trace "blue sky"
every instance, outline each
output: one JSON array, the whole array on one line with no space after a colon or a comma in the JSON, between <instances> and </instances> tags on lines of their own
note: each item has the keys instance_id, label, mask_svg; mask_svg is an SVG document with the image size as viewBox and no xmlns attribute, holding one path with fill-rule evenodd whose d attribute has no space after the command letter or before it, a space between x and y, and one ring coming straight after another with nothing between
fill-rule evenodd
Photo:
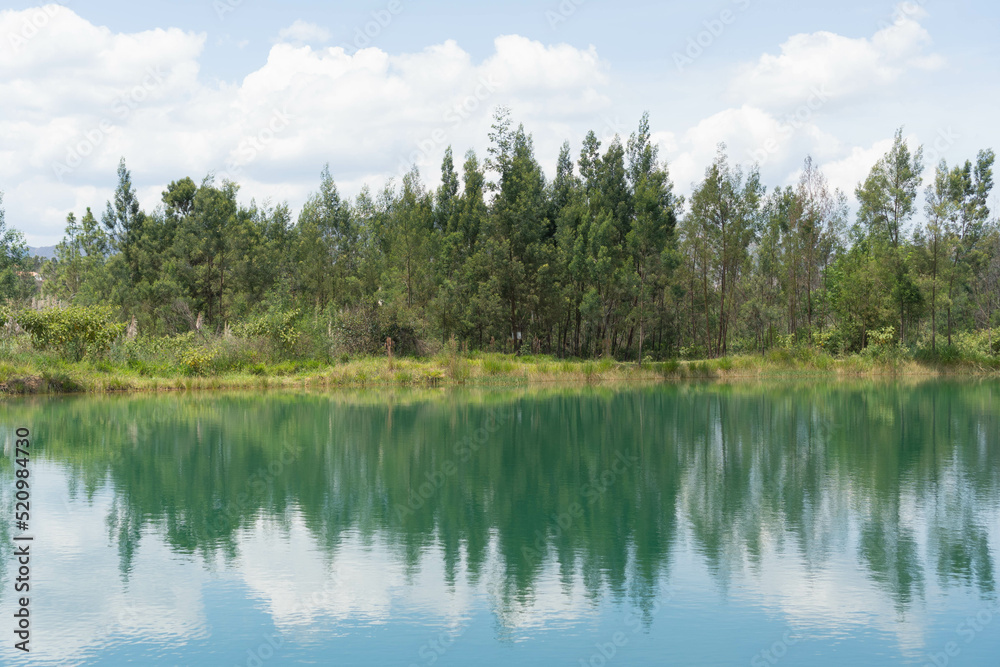
<instances>
[{"instance_id":1,"label":"blue sky","mask_svg":"<svg viewBox=\"0 0 1000 667\"><path fill-rule=\"evenodd\" d=\"M58 242L67 212L101 211L115 184L115 165L125 156L146 209L152 210L167 182L189 175L199 181L209 172L240 182L243 199L286 201L296 210L317 186L322 165L327 162L343 193L353 197L365 183L378 188L416 161L429 188L435 186L443 149L485 151L492 107L504 103L534 136L538 159L551 171L561 142L569 139L575 153L590 128L606 139L633 131L644 109L679 190L687 192L711 160L718 142L726 141L732 161L758 164L771 187L793 182L806 154L813 156L833 185L851 193L902 125L909 142L925 145L929 162L970 160L980 148L1000 148L995 123L1000 55L996 40L1000 11L993 3L963 1L800 3L754 0L694 3L575 0L474 5L440 0L386 0L334 5L300 0L278 4L254 0L189 0L136 3L69 0L61 6L6 3L0 7L0 177L8 224L23 231L33 246ZM356 36L368 27L367 47L356 52Z\"/></svg>"}]
</instances>

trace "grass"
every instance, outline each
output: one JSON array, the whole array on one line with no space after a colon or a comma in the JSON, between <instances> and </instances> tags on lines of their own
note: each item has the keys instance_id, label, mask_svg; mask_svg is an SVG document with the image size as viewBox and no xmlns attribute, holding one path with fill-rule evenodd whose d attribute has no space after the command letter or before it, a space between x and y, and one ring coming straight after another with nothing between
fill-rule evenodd
<instances>
[{"instance_id":1,"label":"grass","mask_svg":"<svg viewBox=\"0 0 1000 667\"><path fill-rule=\"evenodd\" d=\"M194 373L189 365L170 363L163 358L67 361L53 354L0 343L0 394L16 395L31 394L185 391L220 389L326 388L347 387L434 387L463 385L489 387L515 387L553 383L580 383L653 382L683 380L710 380L785 378L821 376L848 378L914 375L995 374L1000 370L1000 359L993 357L943 362L861 355L834 357L811 348L773 350L764 355L731 356L713 360L648 362L641 364L611 360L565 360L543 355L517 356L492 353L461 354L453 351L426 358L373 357L340 359L327 365L314 360L245 363L223 371L204 364Z\"/></svg>"}]
</instances>

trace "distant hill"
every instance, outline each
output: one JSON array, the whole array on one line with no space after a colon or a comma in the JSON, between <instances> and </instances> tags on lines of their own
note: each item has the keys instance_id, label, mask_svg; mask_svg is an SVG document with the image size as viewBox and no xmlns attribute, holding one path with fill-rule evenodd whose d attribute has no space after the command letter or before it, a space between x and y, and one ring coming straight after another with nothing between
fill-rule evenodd
<instances>
[{"instance_id":1,"label":"distant hill","mask_svg":"<svg viewBox=\"0 0 1000 667\"><path fill-rule=\"evenodd\" d=\"M51 259L55 258L55 246L39 247L29 247L29 255L34 256L38 256L47 259Z\"/></svg>"}]
</instances>

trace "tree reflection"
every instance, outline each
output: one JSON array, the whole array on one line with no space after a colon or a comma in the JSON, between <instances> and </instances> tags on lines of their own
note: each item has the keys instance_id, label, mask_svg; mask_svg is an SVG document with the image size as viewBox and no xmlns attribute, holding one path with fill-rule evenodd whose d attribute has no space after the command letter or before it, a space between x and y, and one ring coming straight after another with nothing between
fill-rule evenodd
<instances>
[{"instance_id":1,"label":"tree reflection","mask_svg":"<svg viewBox=\"0 0 1000 667\"><path fill-rule=\"evenodd\" d=\"M237 558L242 534L263 518L286 527L298 516L331 560L349 536L383 541L412 574L432 546L443 555L445 585L453 586L463 571L476 580L495 548L504 571L496 612L501 619L532 599L547 568L554 567L564 588L581 579L590 598L629 599L648 615L669 572L680 537L687 536L724 593L735 575L758 568L774 551L793 555L812 573L848 550L902 612L923 595L929 575L945 586L967 586L988 597L996 590L984 508L995 511L1000 503L1000 453L994 383L846 383L668 385L618 391L592 388L548 391L160 396L34 400L7 405L12 422L37 424L39 453L69 467L74 499L87 500L104 487L115 495L107 519L109 538L118 545L122 575L126 580L142 532L155 529L177 553Z\"/></svg>"}]
</instances>

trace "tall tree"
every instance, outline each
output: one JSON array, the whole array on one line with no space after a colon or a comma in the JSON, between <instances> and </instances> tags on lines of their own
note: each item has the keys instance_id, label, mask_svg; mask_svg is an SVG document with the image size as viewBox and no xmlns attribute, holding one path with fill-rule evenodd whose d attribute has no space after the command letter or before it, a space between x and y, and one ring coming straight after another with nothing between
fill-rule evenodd
<instances>
[{"instance_id":1,"label":"tall tree","mask_svg":"<svg viewBox=\"0 0 1000 667\"><path fill-rule=\"evenodd\" d=\"M185 217L177 232L176 251L179 258L179 276L193 299L197 310L205 314L209 321L221 326L225 323L227 315L227 293L233 234L242 213L236 199L238 186L230 181L225 181L219 186L215 185L213 176L209 175L203 181L194 197L191 215Z\"/></svg>"},{"instance_id":2,"label":"tall tree","mask_svg":"<svg viewBox=\"0 0 1000 667\"><path fill-rule=\"evenodd\" d=\"M922 179L923 164L922 160L923 152L922 146L912 153L904 138L900 127L896 132L892 148L875 165L864 182L858 186L855 193L859 203L858 219L872 238L888 246L888 258L896 270L893 290L899 309L899 335L901 343L905 341L906 310L909 296L913 293L908 283L901 243L905 234L905 226L916 210L916 198Z\"/></svg>"},{"instance_id":3,"label":"tall tree","mask_svg":"<svg viewBox=\"0 0 1000 667\"><path fill-rule=\"evenodd\" d=\"M145 216L141 210L131 178L131 172L127 169L124 157L121 157L117 171L118 181L113 201L108 201L102 221L108 231L112 245L115 251L121 254L127 273L126 277L129 287L138 281L140 265L137 249Z\"/></svg>"},{"instance_id":4,"label":"tall tree","mask_svg":"<svg viewBox=\"0 0 1000 667\"><path fill-rule=\"evenodd\" d=\"M393 208L388 233L390 252L391 269L401 284L403 301L407 309L417 305L423 307L429 299L433 280L432 272L436 238L431 196L425 190L420 179L419 171L415 167L403 177L402 189L398 200Z\"/></svg>"},{"instance_id":5,"label":"tall tree","mask_svg":"<svg viewBox=\"0 0 1000 667\"><path fill-rule=\"evenodd\" d=\"M646 308L649 300L648 287L652 285L658 290L663 288L671 257L668 252L676 226L678 202L673 193L673 187L666 168L658 163L658 149L650 140L648 113L643 115L638 131L630 137L628 144L629 166L629 177L632 184L635 216L631 229L625 237L638 281L638 300L637 309L639 326L638 359L641 364L645 336Z\"/></svg>"},{"instance_id":6,"label":"tall tree","mask_svg":"<svg viewBox=\"0 0 1000 667\"><path fill-rule=\"evenodd\" d=\"M977 253L978 246L984 235L985 226L990 216L988 201L993 188L993 167L996 154L991 150L979 151L975 166L968 160L963 166L953 168L949 182L951 205L957 210L957 214L951 217L948 231L951 255L948 284L948 344L952 345L953 315L959 289L966 289L973 268L972 264Z\"/></svg>"},{"instance_id":7,"label":"tall tree","mask_svg":"<svg viewBox=\"0 0 1000 667\"><path fill-rule=\"evenodd\" d=\"M3 204L3 193L0 191L0 299L22 298L26 295L23 281L20 275L27 269L27 262L28 250L22 234L18 230L10 229L6 226Z\"/></svg>"},{"instance_id":8,"label":"tall tree","mask_svg":"<svg viewBox=\"0 0 1000 667\"><path fill-rule=\"evenodd\" d=\"M500 288L500 297L507 306L509 330L513 346L518 349L529 333L530 321L538 295L536 277L542 253L541 242L548 223L545 217L545 180L540 166L535 159L532 138L525 133L523 126L513 129L507 109L502 108L497 111L490 135L488 168L497 173L499 179L490 186L495 193L490 219L489 249Z\"/></svg>"},{"instance_id":9,"label":"tall tree","mask_svg":"<svg viewBox=\"0 0 1000 667\"><path fill-rule=\"evenodd\" d=\"M718 324L714 342L709 330L707 335L710 352L715 355L727 355L730 326L736 307L736 289L749 249L758 236L760 227L760 206L764 191L757 168L753 168L745 175L740 167L730 168L724 144L720 144L716 158L712 166L707 169L705 178L692 195L690 215L692 223L689 227L702 239L703 259L711 262L718 284ZM706 302L708 297L708 280L709 264L702 267Z\"/></svg>"},{"instance_id":10,"label":"tall tree","mask_svg":"<svg viewBox=\"0 0 1000 667\"><path fill-rule=\"evenodd\" d=\"M825 178L810 156L806 158L788 215L786 242L789 276L788 280L790 333L796 333L799 314L798 304L804 302L807 329L810 336L814 328L815 305L814 293L823 287L822 275L836 245L846 214L846 203L843 196L838 192L831 193Z\"/></svg>"},{"instance_id":11,"label":"tall tree","mask_svg":"<svg viewBox=\"0 0 1000 667\"><path fill-rule=\"evenodd\" d=\"M918 236L923 246L927 278L931 295L931 351L936 352L936 345L938 298L942 285L942 279L948 268L945 264L945 258L952 255L949 246L953 240L949 228L957 213L955 200L953 196L954 188L952 181L953 175L949 170L946 163L943 159L936 169L934 181L926 190L926 221L924 233Z\"/></svg>"},{"instance_id":12,"label":"tall tree","mask_svg":"<svg viewBox=\"0 0 1000 667\"><path fill-rule=\"evenodd\" d=\"M296 229L298 290L305 299L310 299L318 312L332 302L341 305L351 302L358 296L355 278L358 268L358 233L353 224L349 203L342 200L327 164L322 170L319 192L311 196L300 213Z\"/></svg>"}]
</instances>

